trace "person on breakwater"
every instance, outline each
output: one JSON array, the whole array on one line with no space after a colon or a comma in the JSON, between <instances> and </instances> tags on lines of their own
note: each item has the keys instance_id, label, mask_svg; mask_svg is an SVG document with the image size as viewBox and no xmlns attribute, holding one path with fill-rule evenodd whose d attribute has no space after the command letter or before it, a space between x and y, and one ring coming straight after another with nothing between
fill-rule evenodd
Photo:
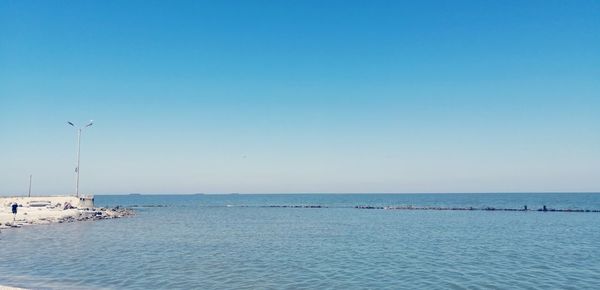
<instances>
[{"instance_id":1,"label":"person on breakwater","mask_svg":"<svg viewBox=\"0 0 600 290\"><path fill-rule=\"evenodd\" d=\"M12 209L13 217L13 223L16 219L16 217L18 206L18 205L16 202L11 205Z\"/></svg>"}]
</instances>

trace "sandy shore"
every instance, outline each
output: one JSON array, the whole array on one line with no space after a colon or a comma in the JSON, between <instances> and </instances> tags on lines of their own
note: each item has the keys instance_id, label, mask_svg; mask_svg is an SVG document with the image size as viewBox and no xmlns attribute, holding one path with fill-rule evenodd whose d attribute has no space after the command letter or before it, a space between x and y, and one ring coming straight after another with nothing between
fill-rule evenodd
<instances>
[{"instance_id":1,"label":"sandy shore","mask_svg":"<svg viewBox=\"0 0 600 290\"><path fill-rule=\"evenodd\" d=\"M81 208L78 197L68 196L37 196L35 197L0 197L0 229L4 228L19 227L27 225L56 223L114 218L132 215L134 213L130 210L121 208L114 208L110 209L104 208ZM14 203L18 203L17 214L13 216L11 206Z\"/></svg>"},{"instance_id":2,"label":"sandy shore","mask_svg":"<svg viewBox=\"0 0 600 290\"><path fill-rule=\"evenodd\" d=\"M20 288L14 287L4 286L0 285L0 290L27 290L24 288Z\"/></svg>"}]
</instances>

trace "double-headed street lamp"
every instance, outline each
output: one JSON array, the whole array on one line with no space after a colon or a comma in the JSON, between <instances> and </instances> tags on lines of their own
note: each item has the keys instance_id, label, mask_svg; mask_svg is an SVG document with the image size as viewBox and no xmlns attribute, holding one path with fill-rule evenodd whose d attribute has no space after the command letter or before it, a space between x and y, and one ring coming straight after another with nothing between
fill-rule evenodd
<instances>
[{"instance_id":1,"label":"double-headed street lamp","mask_svg":"<svg viewBox=\"0 0 600 290\"><path fill-rule=\"evenodd\" d=\"M80 163L80 152L81 134L83 129L89 127L93 125L93 121L90 121L86 126L82 127L77 127L74 123L70 122L67 123L77 129L77 161L75 170L76 176L76 196L79 197L79 183Z\"/></svg>"}]
</instances>

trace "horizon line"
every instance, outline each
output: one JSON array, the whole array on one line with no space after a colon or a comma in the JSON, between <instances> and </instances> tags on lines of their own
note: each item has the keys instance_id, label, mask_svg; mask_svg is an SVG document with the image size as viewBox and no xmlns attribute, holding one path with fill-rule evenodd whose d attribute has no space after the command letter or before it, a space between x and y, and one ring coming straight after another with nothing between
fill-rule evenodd
<instances>
[{"instance_id":1,"label":"horizon line","mask_svg":"<svg viewBox=\"0 0 600 290\"><path fill-rule=\"evenodd\" d=\"M142 192L118 193L106 193L92 194L92 196L117 196L140 195L152 195L156 196L161 195L237 195L345 195L368 195L372 194L389 195L410 195L433 194L600 194L600 191L505 191L487 191L485 192L288 192L284 193L270 192L263 193L257 192L231 192L219 193L211 192L205 193L201 192L193 193L146 193ZM59 196L76 196L73 194L51 194L43 195L32 194L32 197ZM15 195L0 194L0 197L27 197L27 194Z\"/></svg>"},{"instance_id":2,"label":"horizon line","mask_svg":"<svg viewBox=\"0 0 600 290\"><path fill-rule=\"evenodd\" d=\"M458 191L454 192L203 192L181 193L168 193L146 192L136 192L114 193L104 193L92 194L95 195L272 195L295 194L299 195L302 194L496 194L500 193L511 194L521 194L530 193L534 194L555 193L600 193L600 191L486 191L478 192L474 191L470 192L463 192Z\"/></svg>"}]
</instances>

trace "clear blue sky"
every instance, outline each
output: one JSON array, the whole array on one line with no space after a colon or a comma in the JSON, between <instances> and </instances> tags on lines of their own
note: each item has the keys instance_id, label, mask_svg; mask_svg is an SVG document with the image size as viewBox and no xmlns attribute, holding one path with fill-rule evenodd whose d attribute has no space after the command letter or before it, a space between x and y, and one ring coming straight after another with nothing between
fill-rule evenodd
<instances>
[{"instance_id":1,"label":"clear blue sky","mask_svg":"<svg viewBox=\"0 0 600 290\"><path fill-rule=\"evenodd\" d=\"M82 123L94 118L96 124L84 133L82 147L81 189L91 193L296 192L483 192L514 191L600 191L600 1L130 1L1 1L0 6L0 194L26 193L29 173L34 174L34 193L72 193L75 155L75 133L66 120Z\"/></svg>"}]
</instances>

